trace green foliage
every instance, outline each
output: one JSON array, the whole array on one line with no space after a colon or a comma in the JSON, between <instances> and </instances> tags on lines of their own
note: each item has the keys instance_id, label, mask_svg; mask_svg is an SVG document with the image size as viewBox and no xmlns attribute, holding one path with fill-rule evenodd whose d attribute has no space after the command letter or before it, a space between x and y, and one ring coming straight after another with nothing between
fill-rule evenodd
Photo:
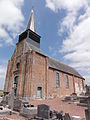
<instances>
[{"instance_id":1,"label":"green foliage","mask_svg":"<svg viewBox=\"0 0 90 120\"><path fill-rule=\"evenodd\" d=\"M2 96L4 95L3 90L0 90L0 97L4 97Z\"/></svg>"}]
</instances>

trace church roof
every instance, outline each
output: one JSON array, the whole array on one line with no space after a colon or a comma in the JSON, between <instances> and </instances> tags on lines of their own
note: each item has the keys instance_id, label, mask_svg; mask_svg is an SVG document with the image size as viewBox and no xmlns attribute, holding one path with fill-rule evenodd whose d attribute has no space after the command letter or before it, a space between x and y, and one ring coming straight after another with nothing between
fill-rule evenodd
<instances>
[{"instance_id":1,"label":"church roof","mask_svg":"<svg viewBox=\"0 0 90 120\"><path fill-rule=\"evenodd\" d=\"M48 61L49 65L49 67L63 72L66 73L77 76L77 77L85 79L75 70L75 69L69 66L58 61L54 59L49 57Z\"/></svg>"},{"instance_id":2,"label":"church roof","mask_svg":"<svg viewBox=\"0 0 90 120\"><path fill-rule=\"evenodd\" d=\"M42 54L43 54L43 53L40 48L37 47L31 44L27 41L26 40L26 44L29 49L39 53Z\"/></svg>"},{"instance_id":3,"label":"church roof","mask_svg":"<svg viewBox=\"0 0 90 120\"><path fill-rule=\"evenodd\" d=\"M48 58L48 67L56 70L61 71L65 73L70 74L76 76L80 78L83 78L84 79L75 69L65 64L61 63L61 62L54 59L46 55L42 52L40 48L35 47L35 46L30 44L30 43L27 42L27 44L28 48L44 56L47 56Z\"/></svg>"}]
</instances>

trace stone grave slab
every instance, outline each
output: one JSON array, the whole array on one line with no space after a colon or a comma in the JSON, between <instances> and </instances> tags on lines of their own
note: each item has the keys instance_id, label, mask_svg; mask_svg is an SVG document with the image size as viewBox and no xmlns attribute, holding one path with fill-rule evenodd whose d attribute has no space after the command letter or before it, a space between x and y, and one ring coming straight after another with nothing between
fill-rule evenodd
<instances>
[{"instance_id":1,"label":"stone grave slab","mask_svg":"<svg viewBox=\"0 0 90 120\"><path fill-rule=\"evenodd\" d=\"M49 119L50 117L50 107L48 105L42 104L40 105L38 105L37 112L37 116L45 119Z\"/></svg>"},{"instance_id":2,"label":"stone grave slab","mask_svg":"<svg viewBox=\"0 0 90 120\"><path fill-rule=\"evenodd\" d=\"M28 108L24 107L20 110L20 115L21 115L28 118L33 117L37 115L37 107L26 107Z\"/></svg>"},{"instance_id":3,"label":"stone grave slab","mask_svg":"<svg viewBox=\"0 0 90 120\"><path fill-rule=\"evenodd\" d=\"M70 113L65 113L64 118L64 120L71 120L71 118L69 114Z\"/></svg>"}]
</instances>

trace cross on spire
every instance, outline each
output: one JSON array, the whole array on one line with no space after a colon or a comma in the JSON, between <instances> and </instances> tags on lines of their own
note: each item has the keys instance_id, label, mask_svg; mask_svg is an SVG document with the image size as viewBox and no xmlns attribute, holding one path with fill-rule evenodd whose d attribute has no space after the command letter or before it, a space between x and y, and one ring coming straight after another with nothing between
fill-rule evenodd
<instances>
[{"instance_id":1,"label":"cross on spire","mask_svg":"<svg viewBox=\"0 0 90 120\"><path fill-rule=\"evenodd\" d=\"M31 30L34 32L36 32L36 30L34 18L34 11L32 6L31 14L27 25L26 30L30 29Z\"/></svg>"}]
</instances>

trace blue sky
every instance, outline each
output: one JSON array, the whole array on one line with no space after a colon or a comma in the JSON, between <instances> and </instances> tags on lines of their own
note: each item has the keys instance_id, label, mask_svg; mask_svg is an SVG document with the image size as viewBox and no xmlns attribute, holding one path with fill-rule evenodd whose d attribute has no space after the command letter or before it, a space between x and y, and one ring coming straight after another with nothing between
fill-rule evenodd
<instances>
[{"instance_id":1,"label":"blue sky","mask_svg":"<svg viewBox=\"0 0 90 120\"><path fill-rule=\"evenodd\" d=\"M89 0L38 0L6 0L1 0L0 3L0 89L3 89L8 61L11 57L15 48L15 46L18 41L18 35L24 31L26 27L30 14L30 12L32 8L33 5L34 9L34 13L36 29L37 33L41 36L41 48L44 53L48 54L48 55L60 60L60 61L65 63L73 67L81 73L86 79L87 83L89 83L90 77L90 29L89 31L90 25L90 5Z\"/></svg>"}]
</instances>

